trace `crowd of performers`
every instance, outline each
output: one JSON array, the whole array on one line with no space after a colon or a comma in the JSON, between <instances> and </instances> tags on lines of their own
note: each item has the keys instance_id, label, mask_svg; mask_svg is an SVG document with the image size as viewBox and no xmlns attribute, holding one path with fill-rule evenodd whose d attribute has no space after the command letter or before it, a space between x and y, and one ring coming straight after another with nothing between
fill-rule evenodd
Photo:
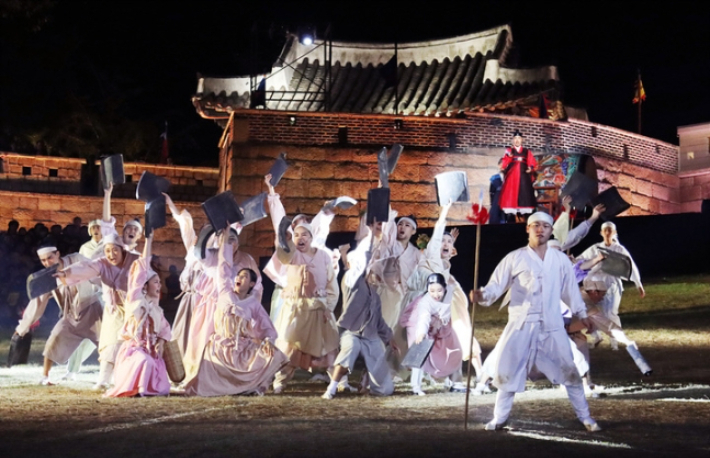
<instances>
[{"instance_id":1,"label":"crowd of performers","mask_svg":"<svg viewBox=\"0 0 710 458\"><path fill-rule=\"evenodd\" d=\"M354 248L329 249L324 244L336 210L331 201L315 217L294 216L285 240L279 238L279 226L287 214L267 175L268 205L275 236L273 255L263 273L275 283L269 315L262 305L262 274L253 258L239 249L239 224L214 234L204 251L194 249L198 239L191 215L166 196L167 205L178 224L187 255L181 277L180 305L171 329L159 305L160 278L150 267L152 236L147 237L141 254L135 250L143 230L139 222L131 219L118 235L111 212L111 187L105 191L103 216L89 225L94 237L77 252L61 258L56 246L43 246L36 251L44 267L57 266L58 289L32 300L15 332L21 337L42 314L52 296L63 313L46 343L42 384L49 384L52 364L68 364L69 379L97 346L101 370L95 388L107 396L166 395L173 393L195 396L283 393L298 368L327 375L328 385L322 398L333 399L340 390L355 390L347 380L360 356L366 367L359 389L377 397L393 394L395 383L409 377L411 393L423 396L422 378L442 380L450 391L467 392L462 373L463 362L470 360L477 376L472 394L486 393L497 387L495 413L485 429L498 430L507 422L515 393L525 390L526 380L544 377L565 387L578 418L590 432L601 429L589 414L583 379L593 389L586 332L593 335L592 347L598 345L602 333L625 345L636 361L639 347L623 333L618 313L623 287L620 279L601 271L602 248L627 254L611 221L602 224L602 240L572 262L564 252L585 238L604 207L596 206L590 219L569 230L569 198L564 201L566 211L555 222L547 213L533 212L527 220L528 245L508 254L494 271L487 285L467 296L450 270L458 231L446 231L447 215L452 203L444 204L427 247L421 251L409 241L418 229L415 216L399 216L391 209L388 222L366 225L363 217L355 237ZM469 299L488 307L505 295L510 319L493 351L483 364L480 345L472 336ZM162 355L166 344L175 340L186 374L182 382L171 384ZM435 341L422 367L406 368L400 364L408 348L427 338ZM644 295L638 271L634 265L631 279ZM343 309L337 320L334 311L341 294ZM337 280L340 267L345 270L340 286Z\"/></svg>"}]
</instances>

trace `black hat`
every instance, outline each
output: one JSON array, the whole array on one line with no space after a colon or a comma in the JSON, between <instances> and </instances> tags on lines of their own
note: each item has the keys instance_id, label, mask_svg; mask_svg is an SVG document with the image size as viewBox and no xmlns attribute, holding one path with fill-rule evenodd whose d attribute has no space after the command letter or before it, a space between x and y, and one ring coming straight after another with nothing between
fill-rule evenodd
<instances>
[{"instance_id":1,"label":"black hat","mask_svg":"<svg viewBox=\"0 0 710 458\"><path fill-rule=\"evenodd\" d=\"M242 227L243 227L260 220L266 217L267 215L264 208L264 200L267 193L263 192L258 195L250 198L242 202L241 207L244 212L244 218L241 222Z\"/></svg>"},{"instance_id":2,"label":"black hat","mask_svg":"<svg viewBox=\"0 0 710 458\"><path fill-rule=\"evenodd\" d=\"M516 136L523 137L523 134L518 130L520 129L515 129L514 134L513 132L513 137L518 137Z\"/></svg>"}]
</instances>

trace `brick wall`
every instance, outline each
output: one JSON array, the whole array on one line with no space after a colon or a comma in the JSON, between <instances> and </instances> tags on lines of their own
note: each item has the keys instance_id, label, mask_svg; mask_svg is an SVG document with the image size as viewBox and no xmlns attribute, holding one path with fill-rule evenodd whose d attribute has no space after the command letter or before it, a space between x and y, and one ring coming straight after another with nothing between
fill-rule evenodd
<instances>
[{"instance_id":1,"label":"brick wall","mask_svg":"<svg viewBox=\"0 0 710 458\"><path fill-rule=\"evenodd\" d=\"M519 129L525 134L525 144L536 152L586 154L596 158L601 191L613 185L632 206L624 215L666 214L680 212L682 208L680 182L677 176L678 147L617 129L581 121L557 122L528 118L482 114L463 119L402 116L402 129L394 129L394 116L333 114L291 113L256 110L237 114L236 121L247 134L234 143L232 187L239 201L266 190L263 177L281 151L285 151L291 166L277 188L288 214L304 213L310 215L317 213L325 201L343 195L348 195L358 200L358 206L339 214L331 227L332 231L354 231L357 226L358 214L365 210L367 191L378 184L376 153L381 146L402 143L406 148L390 181L392 205L400 214L416 214L421 227L432 227L441 209L436 203L434 175L453 170L466 170L473 201L477 200L480 190L484 190L484 203L488 204L489 177L497 171L497 163L515 128ZM271 222L267 219L245 229L242 243L261 256L268 256L273 249L274 237ZM452 225L467 224L468 205L456 204L449 215ZM347 127L347 144L341 143L337 129Z\"/></svg>"},{"instance_id":2,"label":"brick wall","mask_svg":"<svg viewBox=\"0 0 710 458\"><path fill-rule=\"evenodd\" d=\"M57 194L80 194L81 167L87 162L83 159L25 155L11 152L0 152L0 189L6 190L21 191L43 192Z\"/></svg>"},{"instance_id":3,"label":"brick wall","mask_svg":"<svg viewBox=\"0 0 710 458\"><path fill-rule=\"evenodd\" d=\"M82 195L82 168L88 162L84 159L27 155L8 152L0 152L0 190L33 192L37 193ZM113 196L117 197L134 198L136 186L143 172L147 171L170 180L171 184L170 192L174 200L201 202L216 194L219 172L217 168L165 165L126 162L124 166L127 184L116 186ZM98 176L99 161L95 161L96 185L95 194L99 196L103 194Z\"/></svg>"},{"instance_id":4,"label":"brick wall","mask_svg":"<svg viewBox=\"0 0 710 458\"><path fill-rule=\"evenodd\" d=\"M102 213L103 198L96 196L83 196L51 195L35 193L0 191L0 218L1 230L5 230L10 219L18 220L21 227L30 228L40 221L49 227L57 223L63 227L70 223L78 215L84 223L92 219L100 218ZM175 265L180 272L184 266L185 249L182 243L179 228L173 218L168 215L166 227L156 230L153 249L153 253L160 257L162 278L166 277L170 265ZM119 233L125 221L138 217L143 221L144 203L135 199L118 199L112 199L111 210L117 221ZM178 209L186 208L193 217L195 226L198 231L207 220L198 202L176 202ZM142 248L142 242L138 245Z\"/></svg>"},{"instance_id":5,"label":"brick wall","mask_svg":"<svg viewBox=\"0 0 710 458\"><path fill-rule=\"evenodd\" d=\"M129 198L134 198L137 184L144 171L166 178L170 181L170 195L175 200L201 202L217 194L217 182L219 175L219 168L162 165L139 163L124 163L124 171L126 178L126 184L117 186L114 191L114 196ZM101 186L99 182L97 192L102 195Z\"/></svg>"},{"instance_id":6,"label":"brick wall","mask_svg":"<svg viewBox=\"0 0 710 458\"><path fill-rule=\"evenodd\" d=\"M678 169L678 146L611 127L579 120L571 120L562 122L539 119L492 114L470 114L465 119L407 116L346 114L338 113L319 113L285 112L258 110L246 110L235 115L239 119L248 120L249 139L253 142L264 143L279 143L293 145L333 145L339 143L339 129L347 127L347 143L353 146L386 145L397 143L416 148L449 148L452 133L455 137L455 150L484 147L504 147L510 143L512 131L519 128L524 133L526 146L536 151L576 153L621 160L628 163L668 173L676 173ZM394 119L402 119L402 129L394 129ZM290 121L291 117L295 118L294 125Z\"/></svg>"},{"instance_id":7,"label":"brick wall","mask_svg":"<svg viewBox=\"0 0 710 458\"><path fill-rule=\"evenodd\" d=\"M710 169L706 169L701 171L684 172L679 175L679 188L681 200L681 212L701 212L702 201L710 199Z\"/></svg>"}]
</instances>

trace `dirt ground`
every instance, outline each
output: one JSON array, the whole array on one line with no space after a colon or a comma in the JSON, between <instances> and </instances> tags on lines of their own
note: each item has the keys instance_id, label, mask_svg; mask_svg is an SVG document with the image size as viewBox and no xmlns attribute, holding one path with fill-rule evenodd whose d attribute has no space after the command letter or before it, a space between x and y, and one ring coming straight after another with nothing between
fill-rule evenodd
<instances>
[{"instance_id":1,"label":"dirt ground","mask_svg":"<svg viewBox=\"0 0 710 458\"><path fill-rule=\"evenodd\" d=\"M137 456L204 457L221 456L282 457L309 456L322 457L439 456L461 454L548 456L657 456L710 457L710 307L686 311L624 315L622 319L628 336L636 341L655 372L649 378L641 375L624 349L611 351L607 342L592 352L592 367L596 382L605 386L599 397L589 399L591 411L604 431L588 434L577 421L563 391L546 383L531 384L526 392L517 396L508 430L497 432L482 431L483 424L491 418L495 395L471 396L469 431L463 428L465 395L445 392L442 385L426 387L426 397L410 396L407 384L398 384L395 395L384 399L347 393L328 401L319 398L326 384L309 381L305 372L280 396L249 397L191 398L176 396L161 398L105 399L89 389L95 374L88 374L83 381L43 388L17 378L17 371L42 373L39 366L0 370L0 457L126 457ZM485 352L490 351L502 327L497 326L476 330ZM41 362L33 346L32 363ZM0 353L5 354L6 342L0 342ZM57 377L65 370L54 369Z\"/></svg>"}]
</instances>

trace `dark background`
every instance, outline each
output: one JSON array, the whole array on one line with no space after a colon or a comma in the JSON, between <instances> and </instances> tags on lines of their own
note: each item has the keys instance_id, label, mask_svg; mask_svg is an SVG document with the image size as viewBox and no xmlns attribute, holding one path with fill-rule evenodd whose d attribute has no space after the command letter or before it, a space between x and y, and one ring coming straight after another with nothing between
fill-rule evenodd
<instances>
[{"instance_id":1,"label":"dark background","mask_svg":"<svg viewBox=\"0 0 710 458\"><path fill-rule=\"evenodd\" d=\"M51 154L88 157L116 150L134 160L158 161L160 146L159 136L168 120L171 156L177 164L216 165L220 128L197 115L190 101L196 87L196 75L231 76L248 74L253 62L250 44L254 25L258 33L258 67L267 71L281 48L284 29L295 31L298 25L313 25L321 35L330 23L334 40L400 42L441 38L471 33L510 22L516 46L512 57L518 66L558 65L567 105L586 107L592 121L635 132L637 107L631 103L637 70L641 71L648 98L643 106L643 134L677 144L676 127L708 121L710 33L710 11L694 3L664 2L658 7L651 2L515 2L511 1L435 2L258 2L218 1L182 2L3 0L0 4L0 149L34 150Z\"/></svg>"}]
</instances>

